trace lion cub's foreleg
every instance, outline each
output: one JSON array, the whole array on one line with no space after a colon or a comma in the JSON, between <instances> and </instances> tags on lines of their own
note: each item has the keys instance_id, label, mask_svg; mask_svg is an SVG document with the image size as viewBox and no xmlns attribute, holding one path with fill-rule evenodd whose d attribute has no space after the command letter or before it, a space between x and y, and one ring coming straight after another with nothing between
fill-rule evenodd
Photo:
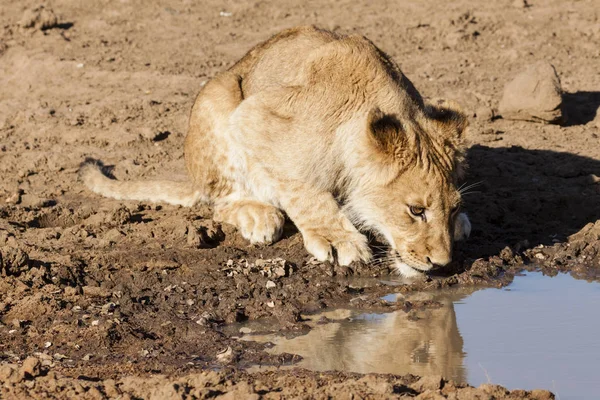
<instances>
[{"instance_id":1,"label":"lion cub's foreleg","mask_svg":"<svg viewBox=\"0 0 600 400\"><path fill-rule=\"evenodd\" d=\"M238 200L236 201L218 203L215 205L214 216L215 220L228 223L237 227L244 238L255 244L269 244L279 240L282 234L285 218L282 212L277 208L268 204L253 200Z\"/></svg>"},{"instance_id":2,"label":"lion cub's foreleg","mask_svg":"<svg viewBox=\"0 0 600 400\"><path fill-rule=\"evenodd\" d=\"M335 257L340 265L347 265L355 261L368 261L372 256L365 236L360 233L341 210L331 193L318 190L307 185L296 184L281 191L280 198L283 207L303 236L304 243L307 250L320 261L333 261Z\"/></svg>"}]
</instances>

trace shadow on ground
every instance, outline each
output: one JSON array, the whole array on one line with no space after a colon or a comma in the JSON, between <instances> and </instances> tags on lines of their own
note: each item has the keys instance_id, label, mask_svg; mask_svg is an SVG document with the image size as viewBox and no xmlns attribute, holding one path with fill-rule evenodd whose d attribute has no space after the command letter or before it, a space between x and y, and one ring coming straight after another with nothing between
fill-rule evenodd
<instances>
[{"instance_id":1,"label":"shadow on ground","mask_svg":"<svg viewBox=\"0 0 600 400\"><path fill-rule=\"evenodd\" d=\"M541 244L550 245L558 241L563 241L570 235L578 231L588 223L600 219L600 161L567 153L539 150L528 150L520 147L494 148L478 145L471 148L468 153L469 170L468 183L482 182L464 197L465 206L473 225L472 237L458 250L467 258L485 257L497 254L502 248L509 246L517 250Z\"/></svg>"},{"instance_id":2,"label":"shadow on ground","mask_svg":"<svg viewBox=\"0 0 600 400\"><path fill-rule=\"evenodd\" d=\"M562 97L563 99L563 110L566 117L565 126L584 125L590 121L594 120L600 106L600 92L594 91L580 91L573 93L564 93Z\"/></svg>"}]
</instances>

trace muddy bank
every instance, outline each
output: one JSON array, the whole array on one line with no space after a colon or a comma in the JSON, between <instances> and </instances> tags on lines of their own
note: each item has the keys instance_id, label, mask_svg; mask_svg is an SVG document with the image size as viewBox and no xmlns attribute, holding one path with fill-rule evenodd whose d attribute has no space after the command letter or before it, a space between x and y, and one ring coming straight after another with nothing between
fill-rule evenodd
<instances>
[{"instance_id":1,"label":"muddy bank","mask_svg":"<svg viewBox=\"0 0 600 400\"><path fill-rule=\"evenodd\" d=\"M479 398L514 399L530 399L545 400L555 398L550 392L542 390L527 391L519 390L509 391L499 385L485 384L475 388L445 380L439 376L421 378L414 376L395 377L390 375L330 373L315 374L304 370L296 370L289 372L266 372L249 374L229 369L219 372L208 371L176 376L154 375L149 377L133 376L101 380L83 376L68 378L42 367L38 359L28 358L21 367L5 364L0 369L4 383L4 395L14 397L103 399L110 398L178 399L182 398L201 399L209 398L226 399L242 398L247 399L318 398L361 398L365 399L390 398L408 398L431 399L449 396L462 399Z\"/></svg>"}]
</instances>

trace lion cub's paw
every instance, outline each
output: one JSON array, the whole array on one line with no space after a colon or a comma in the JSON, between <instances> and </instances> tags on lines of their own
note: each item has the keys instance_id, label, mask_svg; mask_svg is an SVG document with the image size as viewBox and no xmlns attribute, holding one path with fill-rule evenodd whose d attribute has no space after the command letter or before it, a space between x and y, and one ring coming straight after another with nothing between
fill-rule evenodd
<instances>
[{"instance_id":1,"label":"lion cub's paw","mask_svg":"<svg viewBox=\"0 0 600 400\"><path fill-rule=\"evenodd\" d=\"M460 213L457 217L455 222L454 229L454 240L457 241L465 240L470 237L471 229L471 224L469 219L466 213Z\"/></svg>"},{"instance_id":2,"label":"lion cub's paw","mask_svg":"<svg viewBox=\"0 0 600 400\"><path fill-rule=\"evenodd\" d=\"M275 242L281 237L285 220L283 213L276 207L266 204L253 201L244 201L230 204L217 210L214 216L215 220L226 222L236 226L244 238L248 240L253 244L269 244Z\"/></svg>"},{"instance_id":3,"label":"lion cub's paw","mask_svg":"<svg viewBox=\"0 0 600 400\"><path fill-rule=\"evenodd\" d=\"M328 238L318 233L317 232L303 232L303 237L305 246L308 252L312 254L316 259L323 262L325 261L334 262L334 250L339 265L345 266L357 261L368 261L371 257L371 253L365 236L357 232L345 232L342 234L332 235Z\"/></svg>"},{"instance_id":4,"label":"lion cub's paw","mask_svg":"<svg viewBox=\"0 0 600 400\"><path fill-rule=\"evenodd\" d=\"M238 226L243 236L253 244L270 244L278 240L282 235L285 219L281 211L274 207L267 205L248 205L238 210Z\"/></svg>"}]
</instances>

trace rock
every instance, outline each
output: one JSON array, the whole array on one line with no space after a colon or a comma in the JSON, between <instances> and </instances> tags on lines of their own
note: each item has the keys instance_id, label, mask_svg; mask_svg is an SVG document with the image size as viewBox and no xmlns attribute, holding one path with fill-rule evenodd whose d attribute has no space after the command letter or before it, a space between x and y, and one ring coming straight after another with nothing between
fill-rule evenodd
<instances>
[{"instance_id":1,"label":"rock","mask_svg":"<svg viewBox=\"0 0 600 400\"><path fill-rule=\"evenodd\" d=\"M103 237L104 239L105 240L112 244L113 243L117 243L125 236L122 232L115 228L113 228L106 232Z\"/></svg>"},{"instance_id":2,"label":"rock","mask_svg":"<svg viewBox=\"0 0 600 400\"><path fill-rule=\"evenodd\" d=\"M216 358L218 362L226 364L231 362L234 360L235 356L233 350L229 345L227 348L217 353Z\"/></svg>"},{"instance_id":3,"label":"rock","mask_svg":"<svg viewBox=\"0 0 600 400\"><path fill-rule=\"evenodd\" d=\"M109 290L101 287L89 286L84 286L82 289L85 296L92 297L99 297L106 298L111 296L113 294Z\"/></svg>"},{"instance_id":4,"label":"rock","mask_svg":"<svg viewBox=\"0 0 600 400\"><path fill-rule=\"evenodd\" d=\"M488 121L492 120L494 116L494 112L493 111L490 107L485 106L481 106L476 109L475 114L478 119L482 121Z\"/></svg>"},{"instance_id":5,"label":"rock","mask_svg":"<svg viewBox=\"0 0 600 400\"><path fill-rule=\"evenodd\" d=\"M531 394L531 399L540 400L554 400L555 396L550 392L546 390L536 389L535 389L531 391L530 396Z\"/></svg>"},{"instance_id":6,"label":"rock","mask_svg":"<svg viewBox=\"0 0 600 400\"><path fill-rule=\"evenodd\" d=\"M40 360L35 357L28 357L23 363L21 369L21 373L23 377L28 378L34 378L40 375L40 370L41 364Z\"/></svg>"},{"instance_id":7,"label":"rock","mask_svg":"<svg viewBox=\"0 0 600 400\"><path fill-rule=\"evenodd\" d=\"M503 95L499 105L499 114L506 119L523 120L537 122L557 123L562 121L562 91L559 78L554 67L546 61L541 61L530 65L505 86Z\"/></svg>"},{"instance_id":8,"label":"rock","mask_svg":"<svg viewBox=\"0 0 600 400\"><path fill-rule=\"evenodd\" d=\"M28 29L32 28L42 30L50 29L58 26L58 19L53 10L49 8L45 8L44 6L40 6L33 9L29 9L25 11L19 23L22 28Z\"/></svg>"},{"instance_id":9,"label":"rock","mask_svg":"<svg viewBox=\"0 0 600 400\"><path fill-rule=\"evenodd\" d=\"M2 364L4 365L0 365L0 382L7 382L12 379L10 378L14 378L16 374L16 366L13 364Z\"/></svg>"},{"instance_id":10,"label":"rock","mask_svg":"<svg viewBox=\"0 0 600 400\"><path fill-rule=\"evenodd\" d=\"M442 385L443 380L441 376L437 375L433 375L429 376L425 376L420 379L416 382L409 386L417 392L424 392L428 390L436 391L440 389Z\"/></svg>"}]
</instances>

